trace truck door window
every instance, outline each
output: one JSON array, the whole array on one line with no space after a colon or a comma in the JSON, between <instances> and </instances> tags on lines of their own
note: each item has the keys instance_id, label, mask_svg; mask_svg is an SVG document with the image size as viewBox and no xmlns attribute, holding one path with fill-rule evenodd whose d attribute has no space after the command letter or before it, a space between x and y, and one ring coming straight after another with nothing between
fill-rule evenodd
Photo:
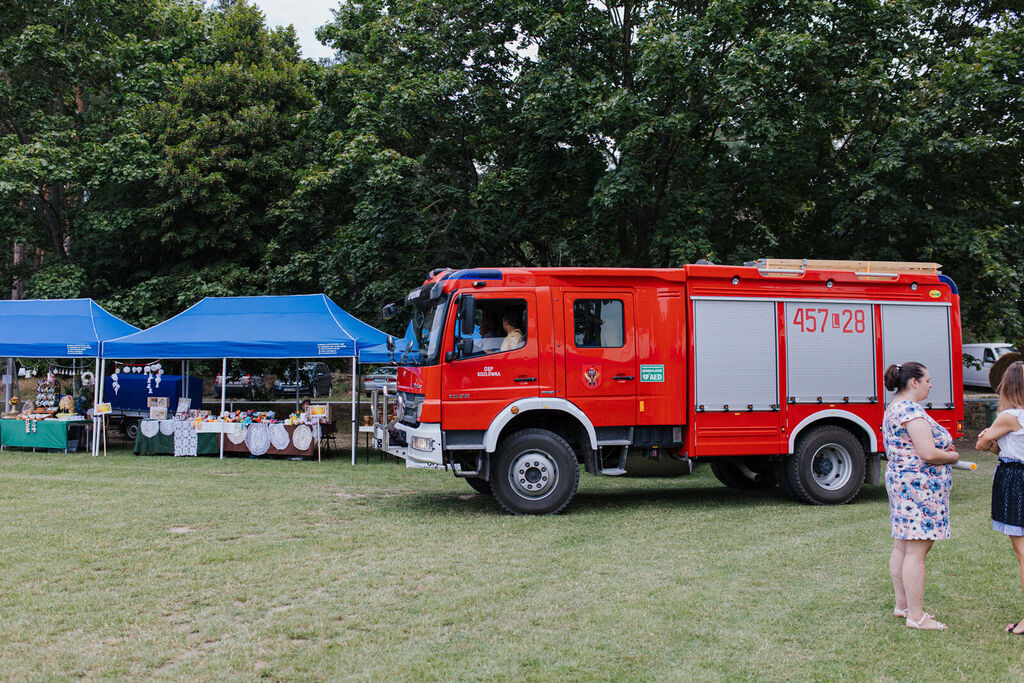
<instances>
[{"instance_id":1,"label":"truck door window","mask_svg":"<svg viewBox=\"0 0 1024 683\"><path fill-rule=\"evenodd\" d=\"M624 344L624 308L622 300L610 299L578 299L573 304L574 343L577 348L621 348Z\"/></svg>"},{"instance_id":2,"label":"truck door window","mask_svg":"<svg viewBox=\"0 0 1024 683\"><path fill-rule=\"evenodd\" d=\"M475 324L471 336L474 340L472 356L492 354L518 349L525 345L529 332L527 328L527 302L522 299L485 299L480 298L476 299Z\"/></svg>"},{"instance_id":3,"label":"truck door window","mask_svg":"<svg viewBox=\"0 0 1024 683\"><path fill-rule=\"evenodd\" d=\"M994 353L992 349L986 348L984 351L984 363L994 363L995 359Z\"/></svg>"}]
</instances>

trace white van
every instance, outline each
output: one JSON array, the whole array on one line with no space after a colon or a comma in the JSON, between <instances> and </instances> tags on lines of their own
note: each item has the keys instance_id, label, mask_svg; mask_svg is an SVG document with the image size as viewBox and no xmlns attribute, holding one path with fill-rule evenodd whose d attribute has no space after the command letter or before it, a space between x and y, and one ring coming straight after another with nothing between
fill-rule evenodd
<instances>
[{"instance_id":1,"label":"white van","mask_svg":"<svg viewBox=\"0 0 1024 683\"><path fill-rule=\"evenodd\" d=\"M965 386L969 386L990 389L989 374L993 365L998 358L1014 350L1011 344L999 342L963 344L962 348L964 356L971 356L981 363L981 367L977 368L965 361L963 367L963 382Z\"/></svg>"}]
</instances>

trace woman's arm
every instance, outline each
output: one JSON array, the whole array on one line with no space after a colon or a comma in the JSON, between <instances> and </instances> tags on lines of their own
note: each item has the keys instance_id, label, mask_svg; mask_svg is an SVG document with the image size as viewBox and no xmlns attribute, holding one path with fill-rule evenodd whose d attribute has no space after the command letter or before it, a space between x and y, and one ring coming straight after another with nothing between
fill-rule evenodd
<instances>
[{"instance_id":1,"label":"woman's arm","mask_svg":"<svg viewBox=\"0 0 1024 683\"><path fill-rule=\"evenodd\" d=\"M1006 434L1019 430L1021 426L1018 420L1013 416L1008 413L1000 413L991 426L980 433L976 445L976 449L981 450L990 450L995 441Z\"/></svg>"},{"instance_id":2,"label":"woman's arm","mask_svg":"<svg viewBox=\"0 0 1024 683\"><path fill-rule=\"evenodd\" d=\"M955 451L943 451L936 448L932 435L931 426L925 418L914 418L904 424L910 436L916 452L920 458L929 464L935 465L944 464L951 464L958 461L960 455Z\"/></svg>"}]
</instances>

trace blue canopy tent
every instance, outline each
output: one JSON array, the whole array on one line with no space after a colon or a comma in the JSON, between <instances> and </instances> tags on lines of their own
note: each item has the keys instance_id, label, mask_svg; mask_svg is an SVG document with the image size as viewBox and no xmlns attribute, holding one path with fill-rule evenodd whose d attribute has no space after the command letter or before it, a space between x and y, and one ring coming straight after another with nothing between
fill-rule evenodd
<instances>
[{"instance_id":1,"label":"blue canopy tent","mask_svg":"<svg viewBox=\"0 0 1024 683\"><path fill-rule=\"evenodd\" d=\"M347 313L324 294L308 295L239 297L207 297L178 315L148 329L105 342L103 346L104 358L123 359L163 358L174 359L222 359L222 375L226 376L227 358L269 359L292 358L352 358L353 379L352 458L355 463L357 365L362 356L369 363L378 355L373 349L386 343L387 335ZM225 401L225 383L222 383L221 411Z\"/></svg>"},{"instance_id":2,"label":"blue canopy tent","mask_svg":"<svg viewBox=\"0 0 1024 683\"><path fill-rule=\"evenodd\" d=\"M91 299L71 299L67 300L0 300L0 357L95 359L97 364L94 400L98 402L98 389L100 374L101 344L107 340L137 332L138 328L123 321L109 313Z\"/></svg>"}]
</instances>

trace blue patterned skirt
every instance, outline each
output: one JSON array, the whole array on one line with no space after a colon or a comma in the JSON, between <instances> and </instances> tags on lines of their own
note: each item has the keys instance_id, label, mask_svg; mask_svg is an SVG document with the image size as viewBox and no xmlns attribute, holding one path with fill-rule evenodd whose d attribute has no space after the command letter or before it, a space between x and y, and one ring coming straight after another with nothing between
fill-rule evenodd
<instances>
[{"instance_id":1,"label":"blue patterned skirt","mask_svg":"<svg viewBox=\"0 0 1024 683\"><path fill-rule=\"evenodd\" d=\"M1009 536L1024 536L1024 463L1017 461L1001 460L998 465L994 476L991 507L992 525L993 529Z\"/></svg>"}]
</instances>

